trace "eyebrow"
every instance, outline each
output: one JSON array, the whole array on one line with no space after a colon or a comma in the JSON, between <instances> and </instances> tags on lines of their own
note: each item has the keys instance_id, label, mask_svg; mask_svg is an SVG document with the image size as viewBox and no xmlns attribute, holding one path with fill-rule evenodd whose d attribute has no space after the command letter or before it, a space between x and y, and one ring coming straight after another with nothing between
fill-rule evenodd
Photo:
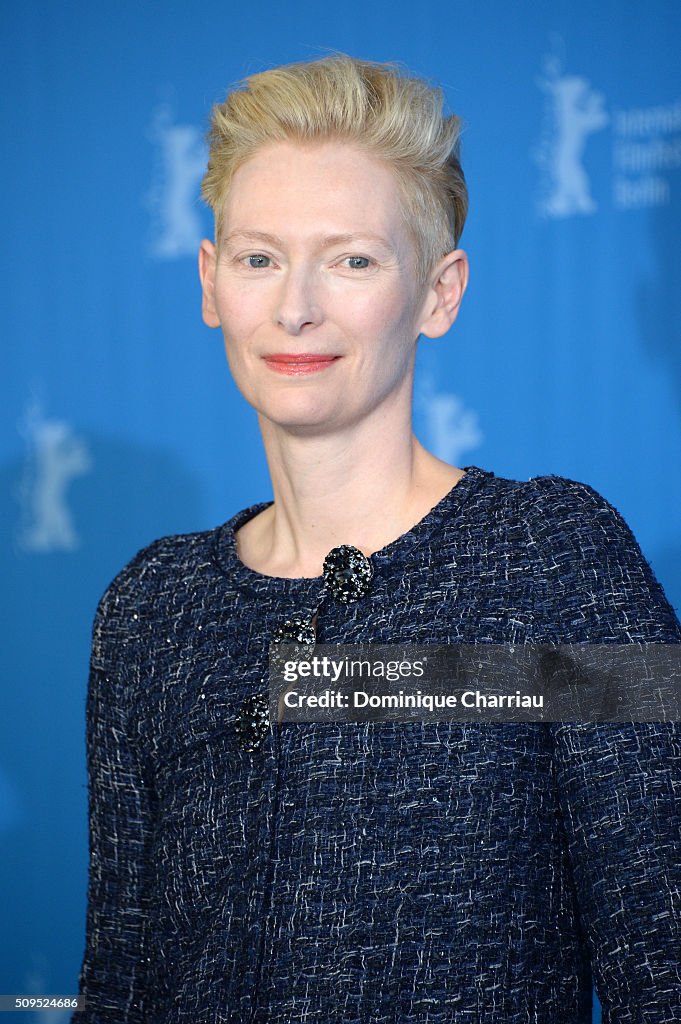
<instances>
[{"instance_id":1,"label":"eyebrow","mask_svg":"<svg viewBox=\"0 0 681 1024\"><path fill-rule=\"evenodd\" d=\"M363 241L377 243L390 252L395 253L394 246L381 236L371 233L357 232L359 233L341 233L318 237L317 242L320 249L336 245L355 244ZM260 231L247 229L235 231L225 236L222 241L222 247L237 240L256 241L282 248L284 244L283 240L275 235Z\"/></svg>"}]
</instances>

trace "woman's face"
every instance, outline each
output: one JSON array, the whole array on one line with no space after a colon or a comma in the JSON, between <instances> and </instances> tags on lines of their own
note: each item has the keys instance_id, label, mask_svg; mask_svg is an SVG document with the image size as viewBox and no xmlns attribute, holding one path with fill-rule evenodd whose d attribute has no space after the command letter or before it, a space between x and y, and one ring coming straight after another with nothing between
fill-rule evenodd
<instances>
[{"instance_id":1,"label":"woman's face","mask_svg":"<svg viewBox=\"0 0 681 1024\"><path fill-rule=\"evenodd\" d=\"M341 430L376 412L387 402L402 402L410 416L411 381L416 343L432 291L416 284L414 247L400 212L397 180L389 167L358 148L334 141L307 146L281 141L261 149L237 170L227 197L218 249L204 241L200 258L204 295L204 318L209 325L222 327L230 370L244 397L263 417L291 431L315 434Z\"/></svg>"}]
</instances>

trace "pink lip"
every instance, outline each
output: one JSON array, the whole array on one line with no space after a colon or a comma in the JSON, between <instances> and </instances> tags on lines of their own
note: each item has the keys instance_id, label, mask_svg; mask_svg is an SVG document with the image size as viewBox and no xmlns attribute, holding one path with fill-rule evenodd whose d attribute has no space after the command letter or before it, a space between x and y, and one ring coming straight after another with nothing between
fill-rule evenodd
<instances>
[{"instance_id":1,"label":"pink lip","mask_svg":"<svg viewBox=\"0 0 681 1024\"><path fill-rule=\"evenodd\" d=\"M282 374L296 376L315 373L329 366L340 357L332 355L330 356L312 353L300 353L294 354L280 353L264 357L265 363L274 371Z\"/></svg>"}]
</instances>

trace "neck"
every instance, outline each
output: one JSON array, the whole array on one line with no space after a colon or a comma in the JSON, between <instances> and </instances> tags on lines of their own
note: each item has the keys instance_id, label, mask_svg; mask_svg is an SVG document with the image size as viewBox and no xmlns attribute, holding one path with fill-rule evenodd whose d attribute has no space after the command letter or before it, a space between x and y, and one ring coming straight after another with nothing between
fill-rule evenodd
<instances>
[{"instance_id":1,"label":"neck","mask_svg":"<svg viewBox=\"0 0 681 1024\"><path fill-rule=\"evenodd\" d=\"M460 479L462 472L429 454L413 435L409 418L397 423L383 416L379 425L368 418L341 433L316 436L291 435L261 417L261 428L273 488L274 504L238 530L239 558L255 571L274 576L297 577L321 575L323 559L331 548L350 543L369 556L403 534L419 521Z\"/></svg>"}]
</instances>

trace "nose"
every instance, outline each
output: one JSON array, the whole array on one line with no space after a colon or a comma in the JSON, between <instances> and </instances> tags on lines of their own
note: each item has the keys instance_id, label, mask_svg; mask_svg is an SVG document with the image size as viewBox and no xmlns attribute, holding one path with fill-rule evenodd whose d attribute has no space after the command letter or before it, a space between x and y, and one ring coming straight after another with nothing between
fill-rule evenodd
<instances>
[{"instance_id":1,"label":"nose","mask_svg":"<svg viewBox=\"0 0 681 1024\"><path fill-rule=\"evenodd\" d=\"M289 335L297 336L307 327L319 325L324 318L319 300L318 288L311 271L303 267L288 269L282 279L275 313L276 321Z\"/></svg>"}]
</instances>

